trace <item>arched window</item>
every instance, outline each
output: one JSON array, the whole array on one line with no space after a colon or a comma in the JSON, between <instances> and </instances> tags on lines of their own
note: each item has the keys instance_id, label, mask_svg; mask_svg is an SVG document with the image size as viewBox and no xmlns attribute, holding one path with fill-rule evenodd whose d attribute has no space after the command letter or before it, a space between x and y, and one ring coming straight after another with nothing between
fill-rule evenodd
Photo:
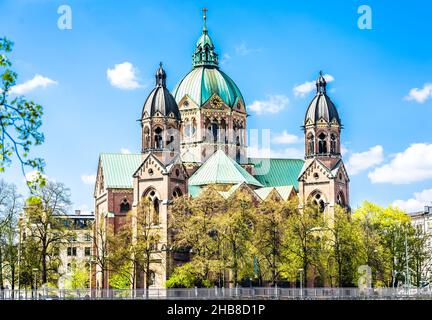
<instances>
[{"instance_id":1,"label":"arched window","mask_svg":"<svg viewBox=\"0 0 432 320\"><path fill-rule=\"evenodd\" d=\"M326 203L325 200L320 192L314 192L311 198L312 203L318 206L320 212L322 213L324 212L326 207Z\"/></svg>"},{"instance_id":2,"label":"arched window","mask_svg":"<svg viewBox=\"0 0 432 320\"><path fill-rule=\"evenodd\" d=\"M67 266L67 271L69 274L72 270L72 266L71 263L68 263Z\"/></svg>"},{"instance_id":3,"label":"arched window","mask_svg":"<svg viewBox=\"0 0 432 320\"><path fill-rule=\"evenodd\" d=\"M173 198L177 198L182 196L182 192L179 188L175 188L173 192Z\"/></svg>"},{"instance_id":4,"label":"arched window","mask_svg":"<svg viewBox=\"0 0 432 320\"><path fill-rule=\"evenodd\" d=\"M145 127L144 132L144 146L145 148L149 148L150 146L150 135L149 128L147 127Z\"/></svg>"},{"instance_id":5,"label":"arched window","mask_svg":"<svg viewBox=\"0 0 432 320\"><path fill-rule=\"evenodd\" d=\"M224 142L225 144L228 143L227 131L227 127L225 119L222 119L221 121L220 136L220 140Z\"/></svg>"},{"instance_id":6,"label":"arched window","mask_svg":"<svg viewBox=\"0 0 432 320\"><path fill-rule=\"evenodd\" d=\"M325 134L323 133L321 133L318 137L318 146L319 148L318 153L321 154L326 154L327 152L327 143L326 138L327 138Z\"/></svg>"},{"instance_id":7,"label":"arched window","mask_svg":"<svg viewBox=\"0 0 432 320\"><path fill-rule=\"evenodd\" d=\"M315 138L313 134L311 132L308 136L307 140L308 142L308 153L309 155L313 155L315 152L315 143L314 138Z\"/></svg>"},{"instance_id":8,"label":"arched window","mask_svg":"<svg viewBox=\"0 0 432 320\"><path fill-rule=\"evenodd\" d=\"M148 286L154 285L155 284L155 280L156 276L154 271L150 271L149 276L149 282Z\"/></svg>"},{"instance_id":9,"label":"arched window","mask_svg":"<svg viewBox=\"0 0 432 320\"><path fill-rule=\"evenodd\" d=\"M129 211L130 209L130 205L127 199L125 198L120 204L120 211L121 213L125 213Z\"/></svg>"},{"instance_id":10,"label":"arched window","mask_svg":"<svg viewBox=\"0 0 432 320\"><path fill-rule=\"evenodd\" d=\"M217 142L218 140L219 127L217 123L216 122L212 122L208 128L212 141L213 142Z\"/></svg>"},{"instance_id":11,"label":"arched window","mask_svg":"<svg viewBox=\"0 0 432 320\"><path fill-rule=\"evenodd\" d=\"M331 152L332 154L336 154L337 152L336 147L337 143L336 136L333 134L331 134L331 139L330 144Z\"/></svg>"},{"instance_id":12,"label":"arched window","mask_svg":"<svg viewBox=\"0 0 432 320\"><path fill-rule=\"evenodd\" d=\"M345 207L345 198L343 193L341 192L340 191L337 197L337 204L342 207Z\"/></svg>"},{"instance_id":13,"label":"arched window","mask_svg":"<svg viewBox=\"0 0 432 320\"><path fill-rule=\"evenodd\" d=\"M152 224L156 224L155 225L159 224L159 215L160 209L159 211L160 202L156 192L154 189L151 189L146 192L145 191L144 197L147 197L151 203L152 204L152 208L151 217L149 217L151 220Z\"/></svg>"},{"instance_id":14,"label":"arched window","mask_svg":"<svg viewBox=\"0 0 432 320\"><path fill-rule=\"evenodd\" d=\"M153 204L153 208L152 223L155 224L159 224L159 199L156 197L155 197L152 202Z\"/></svg>"},{"instance_id":15,"label":"arched window","mask_svg":"<svg viewBox=\"0 0 432 320\"><path fill-rule=\"evenodd\" d=\"M163 134L162 136L163 130L159 127L157 127L155 131L155 137L154 135L155 141L155 149L162 149L163 147Z\"/></svg>"},{"instance_id":16,"label":"arched window","mask_svg":"<svg viewBox=\"0 0 432 320\"><path fill-rule=\"evenodd\" d=\"M197 123L195 118L192 118L192 124L191 133L191 137L194 137L197 129Z\"/></svg>"},{"instance_id":17,"label":"arched window","mask_svg":"<svg viewBox=\"0 0 432 320\"><path fill-rule=\"evenodd\" d=\"M185 138L190 138L191 134L191 126L192 128L190 121L189 123L189 119L186 118L184 121L183 134Z\"/></svg>"},{"instance_id":18,"label":"arched window","mask_svg":"<svg viewBox=\"0 0 432 320\"><path fill-rule=\"evenodd\" d=\"M240 142L240 138L238 135L236 138L236 161L239 162L240 162L241 154Z\"/></svg>"}]
</instances>

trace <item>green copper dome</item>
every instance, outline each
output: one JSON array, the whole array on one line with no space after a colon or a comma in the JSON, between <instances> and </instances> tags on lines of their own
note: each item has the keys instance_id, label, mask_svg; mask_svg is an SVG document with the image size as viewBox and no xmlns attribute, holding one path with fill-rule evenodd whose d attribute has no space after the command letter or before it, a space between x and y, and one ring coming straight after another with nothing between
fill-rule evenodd
<instances>
[{"instance_id":1,"label":"green copper dome","mask_svg":"<svg viewBox=\"0 0 432 320\"><path fill-rule=\"evenodd\" d=\"M218 55L215 51L215 48L207 30L206 23L206 17L204 14L204 25L202 33L196 44L195 52L192 56L192 62L193 68L175 87L172 92L177 104L186 95L196 103L200 107L209 100L212 95L217 94L231 109L240 101L244 104L243 98L239 89L232 79L223 72L219 70L218 59Z\"/></svg>"},{"instance_id":2,"label":"green copper dome","mask_svg":"<svg viewBox=\"0 0 432 320\"><path fill-rule=\"evenodd\" d=\"M196 103L200 108L213 94L217 94L229 107L233 108L239 100L243 103L243 99L240 90L231 78L217 68L201 67L195 67L177 84L172 92L177 104L186 95Z\"/></svg>"}]
</instances>

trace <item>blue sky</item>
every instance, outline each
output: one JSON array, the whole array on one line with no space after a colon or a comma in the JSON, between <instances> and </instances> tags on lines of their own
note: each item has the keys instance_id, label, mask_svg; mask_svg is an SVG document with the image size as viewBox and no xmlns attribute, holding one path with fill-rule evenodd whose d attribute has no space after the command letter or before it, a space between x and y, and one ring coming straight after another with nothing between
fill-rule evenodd
<instances>
[{"instance_id":1,"label":"blue sky","mask_svg":"<svg viewBox=\"0 0 432 320\"><path fill-rule=\"evenodd\" d=\"M140 128L137 122L144 102L153 85L153 76L160 60L168 74L167 82L170 89L191 69L191 55L202 28L201 7L208 7L208 28L222 61L221 69L233 78L240 88L249 108L248 128L271 129L273 156L301 157L303 152L301 124L307 107L315 92L306 90L322 69L329 77L329 95L337 106L344 125L342 136L345 151L344 156L351 178L351 204L355 208L365 199L384 205L395 203L409 210L416 210L432 199L432 140L430 120L432 116L432 49L429 23L432 17L432 5L422 1L228 1L97 1L1 0L0 5L0 33L15 41L13 56L14 66L19 75L17 91L42 104L45 109L43 131L47 141L32 152L45 158L47 176L70 187L75 208L91 210L93 186L91 177L95 174L99 152L140 151ZM72 30L60 30L57 25L59 5L68 4L72 11ZM358 7L365 4L372 8L372 30L358 29ZM19 185L24 193L23 178L17 166L11 166L2 177ZM112 70L110 79L106 72Z\"/></svg>"}]
</instances>

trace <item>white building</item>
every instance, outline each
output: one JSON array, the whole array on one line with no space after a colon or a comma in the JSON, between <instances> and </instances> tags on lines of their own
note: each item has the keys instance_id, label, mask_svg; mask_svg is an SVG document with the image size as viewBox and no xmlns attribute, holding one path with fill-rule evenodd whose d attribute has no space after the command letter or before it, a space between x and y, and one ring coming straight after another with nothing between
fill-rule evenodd
<instances>
[{"instance_id":1,"label":"white building","mask_svg":"<svg viewBox=\"0 0 432 320\"><path fill-rule=\"evenodd\" d=\"M432 206L425 206L424 210L419 212L411 213L409 214L411 218L413 227L418 228L416 229L423 233L431 236L427 240L427 247L432 256ZM430 279L432 275L432 261L429 261L429 266L425 267L427 271L422 276L423 279Z\"/></svg>"},{"instance_id":2,"label":"white building","mask_svg":"<svg viewBox=\"0 0 432 320\"><path fill-rule=\"evenodd\" d=\"M61 275L58 282L58 286L61 290L67 286L67 281L70 279L75 268L83 268L87 270L89 279L89 286L90 284L90 266L93 248L92 227L94 219L94 214L81 214L80 210L76 210L74 215L70 214L59 216L63 221L68 231L72 231L72 235L65 244L62 245L59 252L61 263L58 272Z\"/></svg>"}]
</instances>

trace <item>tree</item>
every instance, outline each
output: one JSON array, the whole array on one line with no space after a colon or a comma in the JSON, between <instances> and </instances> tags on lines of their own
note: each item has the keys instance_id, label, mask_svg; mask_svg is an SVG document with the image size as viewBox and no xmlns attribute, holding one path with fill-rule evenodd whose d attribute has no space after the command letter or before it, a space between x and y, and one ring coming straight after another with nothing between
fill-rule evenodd
<instances>
[{"instance_id":1,"label":"tree","mask_svg":"<svg viewBox=\"0 0 432 320\"><path fill-rule=\"evenodd\" d=\"M99 216L99 218L95 221L93 238L94 254L92 258L92 264L95 268L95 275L101 274L101 283L95 287L100 288L104 288L106 284L106 278L107 274L110 270L110 263L112 260L112 249L114 248L115 240L113 227L108 223L105 217Z\"/></svg>"},{"instance_id":2,"label":"tree","mask_svg":"<svg viewBox=\"0 0 432 320\"><path fill-rule=\"evenodd\" d=\"M202 275L202 279L197 279L197 282L204 283L204 281L210 279L212 274L217 274L220 280L222 258L221 249L221 238L217 223L217 215L227 210L226 201L218 192L215 186L208 186L202 192L199 197L192 199L186 197L181 197L175 200L171 208L172 214L169 224L173 239L174 250L187 251L191 252L191 258L190 263L194 270L199 270L194 274Z\"/></svg>"},{"instance_id":3,"label":"tree","mask_svg":"<svg viewBox=\"0 0 432 320\"><path fill-rule=\"evenodd\" d=\"M61 244L65 242L69 234L64 225L57 216L66 214L71 203L70 198L70 191L61 183L48 181L46 185L36 188L33 195L27 201L25 211L25 230L27 238L31 238L37 245L37 250L40 256L40 272L42 284L47 284L50 275L54 277L58 276L57 270L59 263L59 248Z\"/></svg>"},{"instance_id":4,"label":"tree","mask_svg":"<svg viewBox=\"0 0 432 320\"><path fill-rule=\"evenodd\" d=\"M12 51L13 43L5 38L0 38L0 139L0 171L4 171L7 166L12 162L12 158L15 153L20 163L24 175L25 173L25 167L35 169L39 172L43 172L44 162L41 158L28 158L30 150L32 145L39 145L43 143L44 139L43 134L39 131L42 124L42 119L43 109L41 105L28 100L22 96L10 100L11 93L13 93L12 88L16 83L17 73L11 69L12 64L7 55ZM40 174L36 182L42 182L43 180Z\"/></svg>"},{"instance_id":5,"label":"tree","mask_svg":"<svg viewBox=\"0 0 432 320\"><path fill-rule=\"evenodd\" d=\"M415 286L420 287L430 282L432 280L427 278L428 274L430 278L431 270L432 258L432 253L428 244L431 240L431 235L427 231L423 229L423 226L417 226L419 227L411 228L409 233L409 237L407 241L409 245L410 269L411 267L414 283Z\"/></svg>"},{"instance_id":6,"label":"tree","mask_svg":"<svg viewBox=\"0 0 432 320\"><path fill-rule=\"evenodd\" d=\"M346 287L353 286L357 278L356 276L358 267L361 265L361 229L358 221L352 221L350 213L346 211L347 210L336 205L332 225L333 226L329 229L331 233L329 239L331 246L331 258L334 264L336 282L339 287ZM332 270L332 265L328 265L327 268L330 274Z\"/></svg>"},{"instance_id":7,"label":"tree","mask_svg":"<svg viewBox=\"0 0 432 320\"><path fill-rule=\"evenodd\" d=\"M304 205L301 210L292 210L290 215L287 218L286 233L284 233L284 243L286 250L287 263L291 265L291 271L296 273L291 275L292 279L296 275L299 269L302 269L303 283L308 286L308 273L313 272L322 272L321 255L325 253L328 233L327 226L324 216L320 211L320 207L308 203ZM324 280L324 275L321 273L321 279Z\"/></svg>"},{"instance_id":8,"label":"tree","mask_svg":"<svg viewBox=\"0 0 432 320\"><path fill-rule=\"evenodd\" d=\"M79 289L88 288L89 286L89 272L88 268L84 265L73 263L72 264L71 269L72 267L70 278L66 280L65 287L67 289Z\"/></svg>"},{"instance_id":9,"label":"tree","mask_svg":"<svg viewBox=\"0 0 432 320\"><path fill-rule=\"evenodd\" d=\"M284 240L287 228L287 223L289 215L296 209L296 203L292 202L287 203L277 200L273 197L270 197L266 200L261 202L258 206L255 217L254 242L254 255L259 268L260 278L266 277L270 280L272 285L275 285L281 274L287 275L285 268L284 257Z\"/></svg>"},{"instance_id":10,"label":"tree","mask_svg":"<svg viewBox=\"0 0 432 320\"><path fill-rule=\"evenodd\" d=\"M22 197L18 193L15 185L7 183L1 179L0 184L0 289L4 289L4 276L7 279L13 289L15 288L18 260L17 228L17 225L19 213L22 208Z\"/></svg>"},{"instance_id":11,"label":"tree","mask_svg":"<svg viewBox=\"0 0 432 320\"><path fill-rule=\"evenodd\" d=\"M248 193L239 190L229 198L227 205L229 210L223 211L215 216L215 222L217 235L220 239L220 248L221 258L224 264L226 263L228 267L232 270L232 280L235 287L238 284L243 273L247 273L248 261L252 261L252 257L249 250L253 232L254 220L254 214L255 210L252 196Z\"/></svg>"},{"instance_id":12,"label":"tree","mask_svg":"<svg viewBox=\"0 0 432 320\"><path fill-rule=\"evenodd\" d=\"M113 281L121 280L124 285L126 282L126 278L129 278L129 287L137 288L142 273L145 277L144 286L147 290L151 282L151 263L161 257L160 247L158 248L161 238L159 230L155 230L153 222L154 212L154 207L148 198L142 198L138 204L137 208L129 212L127 216L126 221L121 227L119 232L116 237L113 253L112 263L116 273L116 276Z\"/></svg>"},{"instance_id":13,"label":"tree","mask_svg":"<svg viewBox=\"0 0 432 320\"><path fill-rule=\"evenodd\" d=\"M363 262L372 268L372 274L374 278L374 285L379 286L391 286L397 281L405 278L406 261L405 246L405 238L411 227L410 220L407 214L400 209L390 206L386 208L380 206L369 202L365 202L354 212L353 219L359 221L362 229L362 251L364 256Z\"/></svg>"}]
</instances>

